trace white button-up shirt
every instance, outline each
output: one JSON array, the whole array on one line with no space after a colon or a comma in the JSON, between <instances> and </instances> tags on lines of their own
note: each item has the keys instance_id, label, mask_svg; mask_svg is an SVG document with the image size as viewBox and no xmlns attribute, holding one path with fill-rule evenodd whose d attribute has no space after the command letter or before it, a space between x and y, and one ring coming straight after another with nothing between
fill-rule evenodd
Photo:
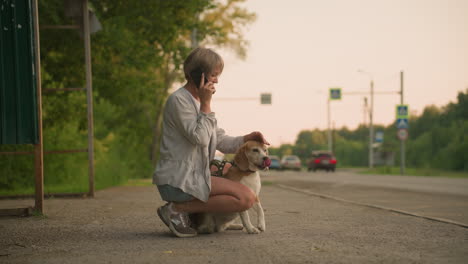
<instances>
[{"instance_id":1,"label":"white button-up shirt","mask_svg":"<svg viewBox=\"0 0 468 264\"><path fill-rule=\"evenodd\" d=\"M243 143L243 136L233 137L226 135L224 130L217 127L217 123L214 112L207 114L200 111L200 103L191 95L189 91L182 87L170 95L165 105L162 128L162 140L160 148L160 155L153 178L153 183L159 185L167 184L179 188L198 199L206 202L208 200L211 188L211 179L209 163L214 157L216 150L226 153L234 153Z\"/></svg>"}]
</instances>

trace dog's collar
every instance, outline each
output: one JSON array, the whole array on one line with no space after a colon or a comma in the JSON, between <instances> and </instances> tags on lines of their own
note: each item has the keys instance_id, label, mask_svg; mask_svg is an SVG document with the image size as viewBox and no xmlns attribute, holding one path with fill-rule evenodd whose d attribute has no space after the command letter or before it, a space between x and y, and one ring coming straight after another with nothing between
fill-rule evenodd
<instances>
[{"instance_id":1,"label":"dog's collar","mask_svg":"<svg viewBox=\"0 0 468 264\"><path fill-rule=\"evenodd\" d=\"M253 173L256 171L249 170L251 169L245 170L241 170L233 160L231 163L233 167L237 167L239 170L243 172Z\"/></svg>"}]
</instances>

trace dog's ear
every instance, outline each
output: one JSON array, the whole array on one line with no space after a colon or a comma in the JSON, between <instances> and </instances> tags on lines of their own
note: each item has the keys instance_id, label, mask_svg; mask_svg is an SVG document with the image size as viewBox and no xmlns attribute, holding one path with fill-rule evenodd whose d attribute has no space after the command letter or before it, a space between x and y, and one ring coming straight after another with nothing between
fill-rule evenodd
<instances>
[{"instance_id":1,"label":"dog's ear","mask_svg":"<svg viewBox=\"0 0 468 264\"><path fill-rule=\"evenodd\" d=\"M237 166L241 170L245 171L249 169L249 163L246 155L245 152L247 149L246 145L243 145L242 147L238 149L234 158L234 161Z\"/></svg>"}]
</instances>

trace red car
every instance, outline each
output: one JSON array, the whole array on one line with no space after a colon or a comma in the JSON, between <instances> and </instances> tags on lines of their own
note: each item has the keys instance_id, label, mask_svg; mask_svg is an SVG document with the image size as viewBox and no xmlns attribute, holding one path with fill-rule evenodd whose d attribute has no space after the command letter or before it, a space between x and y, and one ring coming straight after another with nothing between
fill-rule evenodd
<instances>
[{"instance_id":1,"label":"red car","mask_svg":"<svg viewBox=\"0 0 468 264\"><path fill-rule=\"evenodd\" d=\"M333 153L326 151L315 151L313 152L312 153L312 158L309 160L308 165L308 171L315 171L319 169L322 169L328 171L335 171L336 167L337 161Z\"/></svg>"}]
</instances>

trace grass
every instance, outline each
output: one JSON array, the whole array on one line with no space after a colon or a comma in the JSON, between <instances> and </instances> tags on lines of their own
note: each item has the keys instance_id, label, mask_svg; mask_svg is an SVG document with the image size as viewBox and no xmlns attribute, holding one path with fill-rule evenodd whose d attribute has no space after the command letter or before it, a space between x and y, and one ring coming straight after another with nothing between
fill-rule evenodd
<instances>
[{"instance_id":1,"label":"grass","mask_svg":"<svg viewBox=\"0 0 468 264\"><path fill-rule=\"evenodd\" d=\"M261 182L262 186L269 186L274 185L274 182L268 181L263 181Z\"/></svg>"},{"instance_id":2,"label":"grass","mask_svg":"<svg viewBox=\"0 0 468 264\"><path fill-rule=\"evenodd\" d=\"M45 194L50 193L81 193L88 192L88 186L67 185L63 184L65 185L44 186L44 192ZM0 190L0 195L2 196L15 195L32 195L36 192L34 187L23 187L21 188L17 188L9 190Z\"/></svg>"},{"instance_id":3,"label":"grass","mask_svg":"<svg viewBox=\"0 0 468 264\"><path fill-rule=\"evenodd\" d=\"M89 189L87 181L83 183L66 184L54 185L44 185L44 194L53 193L87 193ZM98 190L105 189L114 186L152 186L152 179L129 179L128 181L122 184L113 185L108 183L106 186L95 186L95 189ZM0 190L0 196L21 195L34 195L35 191L34 187L23 187L21 188L16 188L9 190Z\"/></svg>"},{"instance_id":4,"label":"grass","mask_svg":"<svg viewBox=\"0 0 468 264\"><path fill-rule=\"evenodd\" d=\"M125 183L124 182L123 186L153 186L152 179L130 179Z\"/></svg>"},{"instance_id":5,"label":"grass","mask_svg":"<svg viewBox=\"0 0 468 264\"><path fill-rule=\"evenodd\" d=\"M424 176L437 177L458 178L468 178L468 172L451 171L435 169L427 168L405 168L405 176ZM372 169L364 168L357 170L358 173L365 174L371 174L394 175L400 175L400 167L390 167L387 166L383 167L377 167Z\"/></svg>"},{"instance_id":6,"label":"grass","mask_svg":"<svg viewBox=\"0 0 468 264\"><path fill-rule=\"evenodd\" d=\"M34 209L32 213L32 216L37 218L40 219L44 219L48 218L47 215L44 214L35 209Z\"/></svg>"},{"instance_id":7,"label":"grass","mask_svg":"<svg viewBox=\"0 0 468 264\"><path fill-rule=\"evenodd\" d=\"M406 168L405 175L410 176L427 176L436 177L459 178L468 178L468 172L450 171L426 168ZM82 182L84 183L64 184L60 185L44 186L44 193L84 193L88 192L88 182ZM361 174L388 175L400 175L400 167L387 167L377 167L372 169L364 168L338 168L338 170L343 169L351 169ZM122 184L111 185L107 184L106 186L96 186L96 190L99 190L114 186L152 186L152 179L130 179ZM17 195L33 195L35 191L34 187L24 187L22 188L17 188L10 190L0 190L0 196ZM262 181L262 185L265 186L273 185L275 183L268 181Z\"/></svg>"}]
</instances>

